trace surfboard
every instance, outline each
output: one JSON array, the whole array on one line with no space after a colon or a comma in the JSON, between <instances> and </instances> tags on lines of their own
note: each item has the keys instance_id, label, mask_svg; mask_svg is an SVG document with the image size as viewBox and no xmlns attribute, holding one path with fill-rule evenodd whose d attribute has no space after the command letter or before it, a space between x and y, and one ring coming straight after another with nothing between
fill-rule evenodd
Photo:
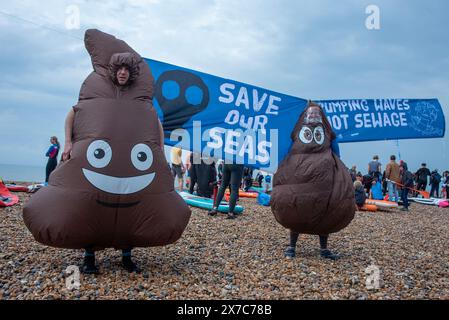
<instances>
[{"instance_id":1,"label":"surfboard","mask_svg":"<svg viewBox=\"0 0 449 320\"><path fill-rule=\"evenodd\" d=\"M178 192L178 193L188 205L204 209L211 210L213 207L213 199L202 197L195 195L193 195L187 192ZM218 209L219 212L228 213L229 211L229 206L228 202L222 201L219 206ZM234 213L239 213L243 212L244 208L240 205L236 205L234 211Z\"/></svg>"}]
</instances>

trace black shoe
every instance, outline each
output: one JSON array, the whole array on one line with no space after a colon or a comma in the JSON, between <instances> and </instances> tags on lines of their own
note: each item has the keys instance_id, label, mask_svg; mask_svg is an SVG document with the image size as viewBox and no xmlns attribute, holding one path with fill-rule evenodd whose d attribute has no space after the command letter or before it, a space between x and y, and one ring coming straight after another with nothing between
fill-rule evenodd
<instances>
[{"instance_id":1,"label":"black shoe","mask_svg":"<svg viewBox=\"0 0 449 320\"><path fill-rule=\"evenodd\" d=\"M126 257L122 257L122 264L124 269L130 273L136 272L134 273L140 273L141 271L139 267L132 261L130 256L124 256Z\"/></svg>"},{"instance_id":2,"label":"black shoe","mask_svg":"<svg viewBox=\"0 0 449 320\"><path fill-rule=\"evenodd\" d=\"M290 246L289 245L285 251L284 250L284 255L285 257L294 258L296 254L295 249L295 247Z\"/></svg>"},{"instance_id":3,"label":"black shoe","mask_svg":"<svg viewBox=\"0 0 449 320\"><path fill-rule=\"evenodd\" d=\"M320 254L321 257L332 260L336 260L340 257L338 255L331 252L330 250L326 249L321 249Z\"/></svg>"},{"instance_id":4,"label":"black shoe","mask_svg":"<svg viewBox=\"0 0 449 320\"><path fill-rule=\"evenodd\" d=\"M237 217L232 213L228 213L228 217L227 215L226 219L234 219Z\"/></svg>"},{"instance_id":5,"label":"black shoe","mask_svg":"<svg viewBox=\"0 0 449 320\"><path fill-rule=\"evenodd\" d=\"M93 256L86 256L85 255L84 260L82 267L82 273L87 274L99 274L99 270L97 266L95 264L95 257Z\"/></svg>"},{"instance_id":6,"label":"black shoe","mask_svg":"<svg viewBox=\"0 0 449 320\"><path fill-rule=\"evenodd\" d=\"M208 214L210 216L215 216L217 214L217 210L215 209L213 209L209 211Z\"/></svg>"},{"instance_id":7,"label":"black shoe","mask_svg":"<svg viewBox=\"0 0 449 320\"><path fill-rule=\"evenodd\" d=\"M404 207L399 210L403 211L407 211L408 213L409 209Z\"/></svg>"}]
</instances>

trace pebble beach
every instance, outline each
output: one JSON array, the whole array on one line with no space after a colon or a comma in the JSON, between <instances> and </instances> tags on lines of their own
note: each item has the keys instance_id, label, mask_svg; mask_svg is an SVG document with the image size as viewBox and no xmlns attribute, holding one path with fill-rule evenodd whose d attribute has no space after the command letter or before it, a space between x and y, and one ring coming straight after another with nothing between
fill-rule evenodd
<instances>
[{"instance_id":1,"label":"pebble beach","mask_svg":"<svg viewBox=\"0 0 449 320\"><path fill-rule=\"evenodd\" d=\"M227 220L223 214L210 218L205 210L193 208L189 224L180 240L170 246L133 249L133 258L143 271L139 274L130 274L122 269L120 251L109 249L97 253L97 262L101 271L100 275L80 275L80 288L68 288L66 282L70 274L65 271L71 265L82 266L83 250L66 250L44 246L36 242L23 223L22 208L31 195L26 193L19 193L20 204L0 209L0 299L59 299L92 300L139 299L161 300L184 299L214 300L219 299L285 299L289 300L308 299L392 300L405 299L449 299L449 209L412 203L408 214L396 209L383 212L358 212L350 225L339 233L332 234L329 239L329 248L339 253L340 257L336 262L319 257L318 236L302 235L298 241L297 256L293 259L283 257L283 252L289 241L288 231L276 222L270 208L258 205L254 199L240 199L239 204L245 207L244 213L235 220ZM373 282L374 270L378 270L379 282Z\"/></svg>"}]
</instances>

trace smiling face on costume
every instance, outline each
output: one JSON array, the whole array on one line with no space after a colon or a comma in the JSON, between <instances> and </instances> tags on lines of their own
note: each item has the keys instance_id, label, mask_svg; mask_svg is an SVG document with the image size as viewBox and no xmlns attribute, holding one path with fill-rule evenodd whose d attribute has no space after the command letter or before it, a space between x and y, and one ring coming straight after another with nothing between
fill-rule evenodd
<instances>
[{"instance_id":1,"label":"smiling face on costume","mask_svg":"<svg viewBox=\"0 0 449 320\"><path fill-rule=\"evenodd\" d=\"M120 195L125 195L138 192L149 186L152 182L155 176L154 172L147 173L153 162L153 153L151 149L147 144L141 143L137 143L132 148L128 160L128 165L133 167L139 174L129 177L117 177L100 173L86 168L81 168L84 176L93 186L105 192ZM88 146L86 154L86 158L90 166L99 169L107 170L110 164L114 153L109 143L103 140L94 140Z\"/></svg>"},{"instance_id":2,"label":"smiling face on costume","mask_svg":"<svg viewBox=\"0 0 449 320\"><path fill-rule=\"evenodd\" d=\"M72 185L74 189L89 190L99 199L110 204L121 203L132 203L143 200L147 195L170 192L171 188L170 178L171 174L166 167L166 161L161 148L155 141L160 141L159 129L157 125L158 118L156 112L145 104L126 100L107 99L101 100L86 100L76 113L74 125L77 129L74 136L74 144L70 161L73 173L65 176L65 180Z\"/></svg>"}]
</instances>

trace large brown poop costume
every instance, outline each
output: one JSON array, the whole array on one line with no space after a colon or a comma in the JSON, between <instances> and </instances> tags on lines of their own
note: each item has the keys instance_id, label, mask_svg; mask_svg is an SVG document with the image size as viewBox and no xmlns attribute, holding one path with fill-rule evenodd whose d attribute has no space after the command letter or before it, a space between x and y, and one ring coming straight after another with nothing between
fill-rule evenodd
<instances>
[{"instance_id":1,"label":"large brown poop costume","mask_svg":"<svg viewBox=\"0 0 449 320\"><path fill-rule=\"evenodd\" d=\"M273 188L270 205L276 219L280 224L294 232L310 234L325 235L339 231L348 225L355 215L354 193L350 176L343 163L331 150L331 140L334 135L322 109L320 108L322 123L305 123L307 107L295 126L291 136L293 144L289 153L280 165L274 177ZM311 103L308 107L317 105Z\"/></svg>"},{"instance_id":2,"label":"large brown poop costume","mask_svg":"<svg viewBox=\"0 0 449 320\"><path fill-rule=\"evenodd\" d=\"M66 248L102 248L113 247L118 249L164 245L171 243L180 238L190 218L190 209L174 190L174 181L161 148L157 114L152 106L153 78L147 63L124 42L97 30L88 30L85 35L85 45L91 57L94 69L82 85L78 104L74 107L75 117L73 128L73 147L70 160L64 162L50 176L49 186L43 188L31 197L24 209L24 221L36 240L47 245ZM124 63L130 70L129 85L121 87L116 83L115 72Z\"/></svg>"}]
</instances>

